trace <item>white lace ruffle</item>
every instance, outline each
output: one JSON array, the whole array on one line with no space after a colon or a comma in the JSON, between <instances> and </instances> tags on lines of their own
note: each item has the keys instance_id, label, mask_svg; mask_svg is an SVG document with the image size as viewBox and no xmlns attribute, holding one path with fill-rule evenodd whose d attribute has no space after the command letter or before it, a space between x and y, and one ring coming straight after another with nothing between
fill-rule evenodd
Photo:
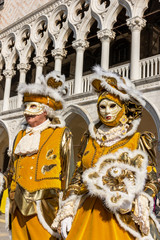
<instances>
[{"instance_id":1,"label":"white lace ruffle","mask_svg":"<svg viewBox=\"0 0 160 240\"><path fill-rule=\"evenodd\" d=\"M28 126L26 129L26 135L22 137L18 144L17 145L14 153L18 155L30 155L34 154L38 152L39 148L41 133L44 130L50 126L50 122L51 121L47 120L46 121L39 125L39 126L32 128Z\"/></svg>"}]
</instances>

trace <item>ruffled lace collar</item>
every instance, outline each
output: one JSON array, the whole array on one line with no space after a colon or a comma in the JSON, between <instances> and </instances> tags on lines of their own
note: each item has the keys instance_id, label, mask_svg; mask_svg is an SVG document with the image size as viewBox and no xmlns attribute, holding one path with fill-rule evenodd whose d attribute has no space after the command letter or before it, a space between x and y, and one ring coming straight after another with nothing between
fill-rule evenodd
<instances>
[{"instance_id":1,"label":"ruffled lace collar","mask_svg":"<svg viewBox=\"0 0 160 240\"><path fill-rule=\"evenodd\" d=\"M103 124L98 128L96 129L94 124L90 124L89 129L90 134L92 138L94 138L99 145L104 146L111 146L113 145L122 139L126 138L125 137L133 135L137 130L138 127L140 123L140 119L138 119L133 121L131 126L127 125L129 124L121 125L120 125L116 127L110 128Z\"/></svg>"}]
</instances>

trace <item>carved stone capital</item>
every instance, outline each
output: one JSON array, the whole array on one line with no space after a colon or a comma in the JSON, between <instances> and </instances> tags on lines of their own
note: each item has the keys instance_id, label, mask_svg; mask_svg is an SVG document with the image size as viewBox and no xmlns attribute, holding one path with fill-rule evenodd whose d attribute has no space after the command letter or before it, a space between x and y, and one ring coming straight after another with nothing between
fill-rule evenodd
<instances>
[{"instance_id":1,"label":"carved stone capital","mask_svg":"<svg viewBox=\"0 0 160 240\"><path fill-rule=\"evenodd\" d=\"M109 39L111 40L115 38L115 32L111 30L107 29L103 29L105 30L101 30L97 32L97 35L100 40L104 40Z\"/></svg>"},{"instance_id":2,"label":"carved stone capital","mask_svg":"<svg viewBox=\"0 0 160 240\"><path fill-rule=\"evenodd\" d=\"M72 42L72 45L74 49L79 49L84 50L89 47L89 42L88 41L79 39L80 40L76 40Z\"/></svg>"},{"instance_id":3,"label":"carved stone capital","mask_svg":"<svg viewBox=\"0 0 160 240\"><path fill-rule=\"evenodd\" d=\"M25 63L21 63L17 65L17 69L21 71L26 73L30 68L31 66L29 64Z\"/></svg>"},{"instance_id":4,"label":"carved stone capital","mask_svg":"<svg viewBox=\"0 0 160 240\"><path fill-rule=\"evenodd\" d=\"M12 69L7 69L3 71L3 73L5 77L8 77L12 78L16 73L16 71Z\"/></svg>"},{"instance_id":5,"label":"carved stone capital","mask_svg":"<svg viewBox=\"0 0 160 240\"><path fill-rule=\"evenodd\" d=\"M128 19L127 20L127 24L129 28L131 31L136 30L137 30L141 31L143 27L144 28L146 25L146 20L142 18L137 16L137 17L132 18Z\"/></svg>"},{"instance_id":6,"label":"carved stone capital","mask_svg":"<svg viewBox=\"0 0 160 240\"><path fill-rule=\"evenodd\" d=\"M53 57L63 58L64 57L67 55L67 51L64 49L57 48L57 49L52 50L51 53Z\"/></svg>"},{"instance_id":7,"label":"carved stone capital","mask_svg":"<svg viewBox=\"0 0 160 240\"><path fill-rule=\"evenodd\" d=\"M8 130L10 134L11 137L12 135L11 139L11 143L14 139L15 133L18 132L21 121L22 123L22 118L17 118L16 116L16 119L12 119L8 121L7 122Z\"/></svg>"},{"instance_id":8,"label":"carved stone capital","mask_svg":"<svg viewBox=\"0 0 160 240\"><path fill-rule=\"evenodd\" d=\"M47 62L48 61L47 58L40 56L36 57L33 59L34 64L37 66L42 66L43 67Z\"/></svg>"}]
</instances>

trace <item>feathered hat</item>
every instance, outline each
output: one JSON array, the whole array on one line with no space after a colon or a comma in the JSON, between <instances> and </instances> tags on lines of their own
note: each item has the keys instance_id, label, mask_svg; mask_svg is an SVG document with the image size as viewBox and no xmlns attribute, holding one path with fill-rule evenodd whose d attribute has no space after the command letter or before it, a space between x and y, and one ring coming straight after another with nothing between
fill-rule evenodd
<instances>
[{"instance_id":1,"label":"feathered hat","mask_svg":"<svg viewBox=\"0 0 160 240\"><path fill-rule=\"evenodd\" d=\"M51 119L53 124L57 126L65 126L65 122L62 116L61 111L61 110L65 108L65 102L63 99L64 95L67 95L67 87L65 83L65 76L56 71L52 71L45 76L44 75L40 76L39 81L40 79L40 83L34 83L28 84L24 83L20 84L19 85L17 89L18 93L22 94L23 98L23 105L27 102L37 102L43 105L44 109L47 113L48 117Z\"/></svg>"},{"instance_id":2,"label":"feathered hat","mask_svg":"<svg viewBox=\"0 0 160 240\"><path fill-rule=\"evenodd\" d=\"M142 116L142 106L144 107L146 103L142 96L142 93L140 92L136 89L134 84L128 79L124 77L119 76L118 74L106 71L99 66L98 65L94 67L93 68L94 74L92 75L91 82L94 91L98 93L99 95L97 103L97 107L99 116L100 118L99 108L99 104L101 100L107 98L115 102L120 106L125 109L125 113L127 117L129 123L133 122L133 120L138 119ZM116 119L117 121L120 119Z\"/></svg>"},{"instance_id":3,"label":"feathered hat","mask_svg":"<svg viewBox=\"0 0 160 240\"><path fill-rule=\"evenodd\" d=\"M135 102L140 105L145 106L145 101L142 96L142 93L140 92L136 89L134 84L128 79L124 77L123 78L117 74L116 73L108 72L104 70L99 66L94 66L93 69L94 73L91 80L91 83L93 87L96 92L101 93L104 91L107 91L108 93L118 97L120 100L125 102L130 100L131 101Z\"/></svg>"},{"instance_id":4,"label":"feathered hat","mask_svg":"<svg viewBox=\"0 0 160 240\"><path fill-rule=\"evenodd\" d=\"M60 75L57 71L53 71L44 76L43 75L38 79L40 79L40 83L27 84L25 83L19 84L18 89L17 89L19 93L23 95L23 103L28 102L36 102L44 104L49 107L54 111L61 110L64 108L64 101L62 96L66 94L67 92L67 87L65 84L65 77L64 75Z\"/></svg>"}]
</instances>

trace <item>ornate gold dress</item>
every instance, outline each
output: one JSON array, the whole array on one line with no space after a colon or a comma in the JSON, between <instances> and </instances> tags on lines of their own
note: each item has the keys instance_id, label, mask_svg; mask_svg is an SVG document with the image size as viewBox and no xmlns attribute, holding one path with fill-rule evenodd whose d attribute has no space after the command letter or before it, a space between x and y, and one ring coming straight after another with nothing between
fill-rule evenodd
<instances>
[{"instance_id":1,"label":"ornate gold dress","mask_svg":"<svg viewBox=\"0 0 160 240\"><path fill-rule=\"evenodd\" d=\"M148 166L146 165L147 170L145 183L143 187L143 191L152 198L157 194L158 188L156 172L156 165L154 149L154 144L155 140L153 134L146 132L144 134L134 131L119 139L115 135L115 140L112 138L107 142L103 140L99 134L95 134L91 131L85 133L81 142L81 149L79 154L80 160L77 164L76 170L73 176L72 181L66 194L67 196L76 195L81 196L80 204L74 218L71 229L66 240L95 240L99 239L102 240L111 239L115 240L122 239L142 239L146 236L141 230L141 226L133 219L134 205L134 199L133 201L131 209L125 212L123 208L121 211L112 211L112 207L106 205L104 199L108 197L107 193L100 195L103 185L108 184L111 193L114 192L114 188L116 187L118 191L123 191L123 177L118 177L115 183L112 175L107 175L106 171L103 180L104 180L102 185L98 184L99 172L95 170L98 169L94 167L101 157L101 168L114 158L119 150L122 154L125 151L139 151L139 149L143 150L148 156ZM155 219L153 215L153 220L150 216L151 231L148 239L160 239L160 236L158 232L158 226L154 222ZM85 171L88 171L87 176L91 183L91 185L87 184L87 178L83 176ZM135 162L137 158L131 156L129 159L135 167ZM122 167L122 161L124 162L124 155L118 159ZM128 178L132 179L132 175L130 172ZM110 158L103 158L109 154ZM93 188L93 181L95 186ZM95 132L98 133L96 128ZM143 179L143 176L139 177Z\"/></svg>"}]
</instances>

